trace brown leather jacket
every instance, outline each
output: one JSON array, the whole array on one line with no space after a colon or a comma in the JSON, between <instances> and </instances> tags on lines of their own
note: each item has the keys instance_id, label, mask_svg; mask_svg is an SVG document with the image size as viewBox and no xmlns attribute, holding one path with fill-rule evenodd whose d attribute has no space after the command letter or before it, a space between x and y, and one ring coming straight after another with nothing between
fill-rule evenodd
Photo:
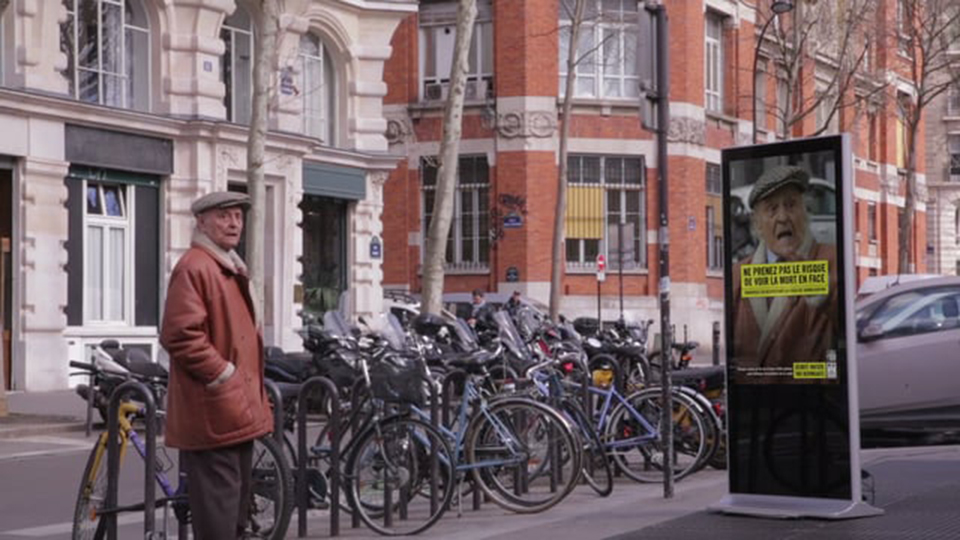
<instances>
[{"instance_id":1,"label":"brown leather jacket","mask_svg":"<svg viewBox=\"0 0 960 540\"><path fill-rule=\"evenodd\" d=\"M251 440L273 430L271 409L263 385L264 362L262 337L258 328L245 268L239 258L221 250L204 237L197 235L193 245L178 262L171 276L159 340L171 356L167 412L166 445L185 450L201 450L227 446ZM227 363L235 364L235 372L223 382L210 386L227 367Z\"/></svg>"},{"instance_id":2,"label":"brown leather jacket","mask_svg":"<svg viewBox=\"0 0 960 540\"><path fill-rule=\"evenodd\" d=\"M768 305L767 298L741 298L740 267L744 264L766 262L756 254L734 266L733 273L735 321L733 357L736 367L783 367L792 368L793 362L824 362L827 350L835 348L841 307L838 302L837 259L835 246L820 244L813 242L804 261L828 260L829 284L829 294L824 296L788 296L772 298ZM765 249L761 243L758 253Z\"/></svg>"}]
</instances>

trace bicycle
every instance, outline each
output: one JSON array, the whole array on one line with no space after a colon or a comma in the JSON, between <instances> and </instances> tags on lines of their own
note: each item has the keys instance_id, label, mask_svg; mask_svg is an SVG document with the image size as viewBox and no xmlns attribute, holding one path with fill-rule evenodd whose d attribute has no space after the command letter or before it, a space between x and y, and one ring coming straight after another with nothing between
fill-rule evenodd
<instances>
[{"instance_id":1,"label":"bicycle","mask_svg":"<svg viewBox=\"0 0 960 540\"><path fill-rule=\"evenodd\" d=\"M588 386L588 391L601 402L593 418L594 430L601 435L605 450L612 458L617 468L627 476L639 482L662 482L662 466L665 449L662 444L660 427L663 413L661 388L651 387L623 396L614 383L604 386ZM672 450L673 474L678 480L698 470L708 459L712 434L711 427L703 417L700 404L683 392L674 388L672 395L672 417L674 429L674 446ZM549 395L548 383L544 376L533 372L533 378L540 392ZM579 388L579 383L569 382L570 387Z\"/></svg>"},{"instance_id":2,"label":"bicycle","mask_svg":"<svg viewBox=\"0 0 960 540\"><path fill-rule=\"evenodd\" d=\"M293 510L293 482L290 471L281 449L270 435L254 440L252 475L252 497L246 534L254 538L281 540L285 535ZM100 518L112 513L144 511L144 503L112 508L104 508L108 486L106 455L109 433L108 428L98 438L88 458L81 480L73 519L72 538L76 540L94 539L99 540L106 537L106 520ZM154 476L164 496L156 500L156 507L171 505L179 524L189 524L189 512L185 473L179 472L179 484L174 488L166 473L174 466L167 457L168 466L157 467ZM137 403L126 401L119 405L118 451L121 464L131 443L140 458L146 460L147 446L133 425L134 418L145 418L144 409ZM90 364L72 361L70 367L91 371L98 369Z\"/></svg>"}]
</instances>

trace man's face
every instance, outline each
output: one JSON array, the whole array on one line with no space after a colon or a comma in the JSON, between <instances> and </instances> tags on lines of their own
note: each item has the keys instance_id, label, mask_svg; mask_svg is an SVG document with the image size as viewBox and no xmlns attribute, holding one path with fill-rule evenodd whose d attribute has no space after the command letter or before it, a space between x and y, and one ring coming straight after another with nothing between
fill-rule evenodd
<instances>
[{"instance_id":1,"label":"man's face","mask_svg":"<svg viewBox=\"0 0 960 540\"><path fill-rule=\"evenodd\" d=\"M754 210L756 227L767 248L779 257L792 258L800 246L806 233L807 217L802 192L796 186L787 186L780 189L758 202Z\"/></svg>"},{"instance_id":2,"label":"man's face","mask_svg":"<svg viewBox=\"0 0 960 540\"><path fill-rule=\"evenodd\" d=\"M228 251L237 247L241 241L243 226L243 211L239 206L223 209L212 209L197 215L198 229L205 234L220 248Z\"/></svg>"},{"instance_id":3,"label":"man's face","mask_svg":"<svg viewBox=\"0 0 960 540\"><path fill-rule=\"evenodd\" d=\"M483 301L483 296L478 295L474 295L473 298L473 303L476 304L481 304Z\"/></svg>"}]
</instances>

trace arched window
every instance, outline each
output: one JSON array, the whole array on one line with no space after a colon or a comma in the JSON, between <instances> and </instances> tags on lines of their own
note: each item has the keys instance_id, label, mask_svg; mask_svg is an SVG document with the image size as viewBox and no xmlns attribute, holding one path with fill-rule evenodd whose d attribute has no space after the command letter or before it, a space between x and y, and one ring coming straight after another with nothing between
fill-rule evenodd
<instances>
[{"instance_id":1,"label":"arched window","mask_svg":"<svg viewBox=\"0 0 960 540\"><path fill-rule=\"evenodd\" d=\"M225 45L225 51L221 59L221 79L225 86L225 105L229 121L241 124L249 124L252 106L253 30L252 19L239 3L232 15L225 19L221 31L221 37Z\"/></svg>"},{"instance_id":2,"label":"arched window","mask_svg":"<svg viewBox=\"0 0 960 540\"><path fill-rule=\"evenodd\" d=\"M301 62L304 133L317 138L327 145L335 146L336 123L334 111L336 111L336 79L334 65L325 45L315 34L304 34L300 40L299 57Z\"/></svg>"},{"instance_id":3,"label":"arched window","mask_svg":"<svg viewBox=\"0 0 960 540\"><path fill-rule=\"evenodd\" d=\"M68 81L70 95L76 99L91 103L138 110L148 110L150 105L150 53L149 24L141 0L62 0L68 16L60 28L61 51L67 55L67 67L64 74Z\"/></svg>"}]
</instances>

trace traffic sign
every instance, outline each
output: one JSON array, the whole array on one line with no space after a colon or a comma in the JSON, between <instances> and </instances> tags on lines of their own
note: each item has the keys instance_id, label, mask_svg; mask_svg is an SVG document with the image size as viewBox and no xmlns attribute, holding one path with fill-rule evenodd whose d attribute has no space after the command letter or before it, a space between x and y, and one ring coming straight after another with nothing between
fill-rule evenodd
<instances>
[{"instance_id":1,"label":"traffic sign","mask_svg":"<svg viewBox=\"0 0 960 540\"><path fill-rule=\"evenodd\" d=\"M606 267L606 260L604 255L600 254L596 257L596 262L597 270L598 274L604 272Z\"/></svg>"}]
</instances>

